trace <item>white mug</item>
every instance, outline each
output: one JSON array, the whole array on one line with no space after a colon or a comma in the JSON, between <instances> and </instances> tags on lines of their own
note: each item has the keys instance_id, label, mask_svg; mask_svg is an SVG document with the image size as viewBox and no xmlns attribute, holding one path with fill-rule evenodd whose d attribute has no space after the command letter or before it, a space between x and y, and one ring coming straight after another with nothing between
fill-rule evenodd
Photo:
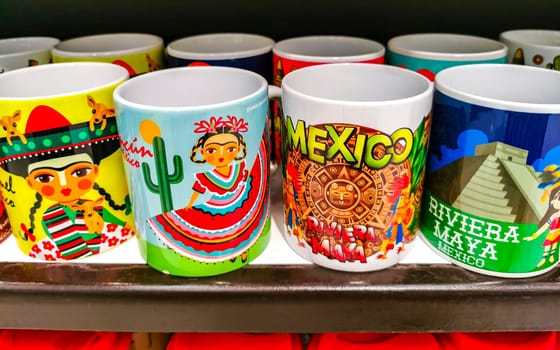
<instances>
[{"instance_id":1,"label":"white mug","mask_svg":"<svg viewBox=\"0 0 560 350\"><path fill-rule=\"evenodd\" d=\"M59 39L50 37L15 37L17 38L0 39L0 73L20 68L42 64L47 64L51 62L51 48L59 42Z\"/></svg>"},{"instance_id":2,"label":"white mug","mask_svg":"<svg viewBox=\"0 0 560 350\"><path fill-rule=\"evenodd\" d=\"M556 70L560 70L560 31L556 30L530 29L522 29L518 30L511 30L500 33L500 40L508 46L508 63L521 64L547 68Z\"/></svg>"},{"instance_id":3,"label":"white mug","mask_svg":"<svg viewBox=\"0 0 560 350\"><path fill-rule=\"evenodd\" d=\"M385 65L354 63L339 63L302 68L285 76L282 83L283 129L283 148L284 236L290 247L307 260L328 268L356 272L378 270L397 264L411 248L414 241L420 202L433 90L433 84L426 78L415 72Z\"/></svg>"}]
</instances>

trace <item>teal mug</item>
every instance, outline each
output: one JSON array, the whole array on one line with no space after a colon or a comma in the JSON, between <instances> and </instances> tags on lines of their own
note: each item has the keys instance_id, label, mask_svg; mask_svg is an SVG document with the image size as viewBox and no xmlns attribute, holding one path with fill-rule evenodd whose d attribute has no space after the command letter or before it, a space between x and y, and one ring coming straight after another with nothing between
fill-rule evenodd
<instances>
[{"instance_id":1,"label":"teal mug","mask_svg":"<svg viewBox=\"0 0 560 350\"><path fill-rule=\"evenodd\" d=\"M467 35L447 33L419 33L394 37L388 41L387 46L388 52L387 56L388 64L410 69L424 75L433 81L436 74L440 71L447 68L460 65L482 63L506 63L507 49L506 45L498 41L482 37Z\"/></svg>"}]
</instances>

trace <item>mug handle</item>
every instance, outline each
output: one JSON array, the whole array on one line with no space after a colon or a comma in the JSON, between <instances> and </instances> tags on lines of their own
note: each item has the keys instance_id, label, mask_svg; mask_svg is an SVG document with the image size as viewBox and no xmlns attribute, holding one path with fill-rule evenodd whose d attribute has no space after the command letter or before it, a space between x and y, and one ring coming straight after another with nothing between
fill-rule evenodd
<instances>
[{"instance_id":1,"label":"mug handle","mask_svg":"<svg viewBox=\"0 0 560 350\"><path fill-rule=\"evenodd\" d=\"M282 142L281 138L277 140L274 128L275 122L275 117L271 102L274 101L281 105L282 91L280 87L273 85L268 85L268 97L270 105L269 113L268 124L270 139L269 149L270 161L270 171L273 175L279 168L282 160L272 156L274 152L273 147L276 147L277 144ZM277 116L281 119L282 117L281 115Z\"/></svg>"}]
</instances>

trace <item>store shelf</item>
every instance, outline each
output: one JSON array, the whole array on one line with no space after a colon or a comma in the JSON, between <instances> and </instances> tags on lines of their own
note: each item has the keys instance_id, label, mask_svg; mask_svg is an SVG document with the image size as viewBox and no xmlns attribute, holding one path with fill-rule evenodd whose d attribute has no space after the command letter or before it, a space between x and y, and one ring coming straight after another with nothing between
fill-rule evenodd
<instances>
[{"instance_id":1,"label":"store shelf","mask_svg":"<svg viewBox=\"0 0 560 350\"><path fill-rule=\"evenodd\" d=\"M19 253L13 240L0 244L0 328L67 329L141 331L230 331L249 332L400 331L421 331L548 330L560 328L560 270L556 269L544 275L529 279L502 279L476 274L447 263L434 253L419 238L401 264L385 270L366 273L348 273L329 270L308 263L292 251L282 238L277 222L280 222L279 177L275 176L272 182L272 238L268 248L258 259L245 268L219 276L203 278L180 278L165 275L143 264L133 241L91 260L86 259L73 263L37 263Z\"/></svg>"},{"instance_id":2,"label":"store shelf","mask_svg":"<svg viewBox=\"0 0 560 350\"><path fill-rule=\"evenodd\" d=\"M59 264L1 263L0 268L0 328L112 330L123 331L176 331L303 332L336 331L426 331L543 330L560 329L560 273L557 269L543 276L529 280L507 280L481 276L451 265L403 265L373 273L351 274L332 271L311 265L255 265L221 276L206 278L177 278L164 275L141 264Z\"/></svg>"}]
</instances>

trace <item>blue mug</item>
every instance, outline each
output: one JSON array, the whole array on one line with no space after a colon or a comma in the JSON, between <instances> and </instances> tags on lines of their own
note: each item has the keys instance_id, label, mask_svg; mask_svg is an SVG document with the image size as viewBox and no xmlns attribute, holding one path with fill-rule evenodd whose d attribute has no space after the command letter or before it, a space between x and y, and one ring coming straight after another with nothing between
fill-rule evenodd
<instances>
[{"instance_id":1,"label":"blue mug","mask_svg":"<svg viewBox=\"0 0 560 350\"><path fill-rule=\"evenodd\" d=\"M435 251L451 262L472 271L493 276L522 278L536 276L551 270L558 264L560 239L560 107L560 97L556 89L560 84L560 72L533 67L509 64L477 64L447 68L436 75L434 103L420 226L424 238Z\"/></svg>"},{"instance_id":2,"label":"blue mug","mask_svg":"<svg viewBox=\"0 0 560 350\"><path fill-rule=\"evenodd\" d=\"M259 74L265 78L270 84L272 80L272 49L275 42L270 38L259 35L244 33L213 33L207 34L191 36L176 40L168 44L166 51L168 63L168 67L202 66L221 66L239 68L249 70Z\"/></svg>"}]
</instances>

